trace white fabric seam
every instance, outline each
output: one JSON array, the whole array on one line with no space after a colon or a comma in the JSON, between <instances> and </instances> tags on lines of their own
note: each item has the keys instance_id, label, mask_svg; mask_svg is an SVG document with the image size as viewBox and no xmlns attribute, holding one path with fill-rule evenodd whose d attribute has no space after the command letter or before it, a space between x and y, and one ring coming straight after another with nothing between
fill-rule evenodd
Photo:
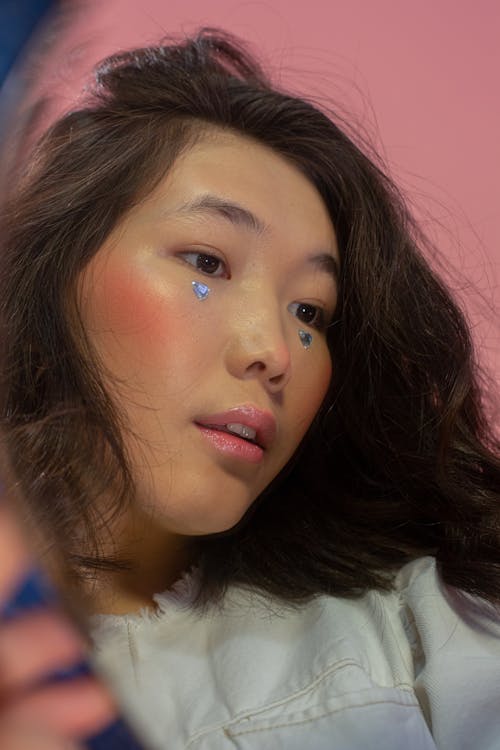
<instances>
[{"instance_id":1,"label":"white fabric seam","mask_svg":"<svg viewBox=\"0 0 500 750\"><path fill-rule=\"evenodd\" d=\"M286 696L286 697L257 708L255 707L243 710L229 721L225 720L211 727L206 727L200 730L187 741L186 750L190 745L208 733L222 729L225 731L227 727L246 719L257 717L266 711L284 706L296 699L305 695L313 690L321 682L333 673L341 670L347 667L357 667L366 674L366 671L360 663L354 660L344 659L327 668L304 687ZM404 683L391 686L391 688L400 689L406 693L414 695L413 687ZM414 704L418 707L418 701Z\"/></svg>"}]
</instances>

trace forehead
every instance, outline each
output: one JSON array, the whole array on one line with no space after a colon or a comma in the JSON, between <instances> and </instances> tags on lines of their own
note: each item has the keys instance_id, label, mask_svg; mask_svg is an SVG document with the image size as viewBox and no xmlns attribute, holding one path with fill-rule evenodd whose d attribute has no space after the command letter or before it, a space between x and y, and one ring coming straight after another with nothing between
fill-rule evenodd
<instances>
[{"instance_id":1,"label":"forehead","mask_svg":"<svg viewBox=\"0 0 500 750\"><path fill-rule=\"evenodd\" d=\"M253 229L300 244L317 245L329 249L334 256L338 255L334 228L325 205L316 188L296 166L270 148L248 138L230 133L214 132L205 135L181 155L147 200L145 208L158 219L176 216L209 215L209 211L196 210L204 196L214 197L216 202L238 205L246 210L248 220L241 216L241 226L250 229L254 217L257 221Z\"/></svg>"}]
</instances>

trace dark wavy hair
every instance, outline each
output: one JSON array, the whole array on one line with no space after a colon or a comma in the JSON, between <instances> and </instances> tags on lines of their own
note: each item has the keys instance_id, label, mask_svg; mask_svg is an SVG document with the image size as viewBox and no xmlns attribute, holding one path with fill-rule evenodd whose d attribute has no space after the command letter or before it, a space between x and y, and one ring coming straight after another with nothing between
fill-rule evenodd
<instances>
[{"instance_id":1,"label":"dark wavy hair","mask_svg":"<svg viewBox=\"0 0 500 750\"><path fill-rule=\"evenodd\" d=\"M47 543L58 545L74 574L126 566L126 561L100 553L99 539L112 513L120 514L135 494L125 449L121 416L106 392L78 317L76 278L126 212L152 190L180 154L211 128L228 130L265 144L297 167L317 188L331 216L341 253L340 291L335 319L327 334L335 372L324 405L295 457L232 531L195 540L202 582L198 605L219 599L230 583L249 585L290 602L302 602L319 593L353 596L369 588L390 588L393 573L406 562L428 553L436 556L443 579L448 585L500 602L500 447L485 417L478 370L465 317L423 256L426 243L397 189L374 157L369 158L337 123L342 121L301 99L276 89L246 49L235 38L216 30L203 30L194 38L116 54L97 67L95 82L82 105L55 123L41 139L2 214L1 319L3 330L3 427L10 460L33 515L47 528ZM103 507L111 492L114 505Z\"/></svg>"}]
</instances>

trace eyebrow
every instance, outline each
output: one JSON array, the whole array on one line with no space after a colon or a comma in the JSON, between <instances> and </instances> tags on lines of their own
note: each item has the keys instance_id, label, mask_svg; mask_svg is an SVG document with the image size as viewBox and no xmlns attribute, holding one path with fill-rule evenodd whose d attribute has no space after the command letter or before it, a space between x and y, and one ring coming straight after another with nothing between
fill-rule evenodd
<instances>
[{"instance_id":1,"label":"eyebrow","mask_svg":"<svg viewBox=\"0 0 500 750\"><path fill-rule=\"evenodd\" d=\"M311 264L318 270L326 273L331 276L335 283L338 284L340 279L340 270L337 258L328 253L321 253L314 255L307 258L307 263Z\"/></svg>"},{"instance_id":2,"label":"eyebrow","mask_svg":"<svg viewBox=\"0 0 500 750\"><path fill-rule=\"evenodd\" d=\"M229 222L234 226L248 230L258 235L264 235L271 228L248 209L235 202L229 201L214 194L207 193L199 196L190 201L184 203L174 209L171 213L178 214L209 214L221 217ZM306 263L327 274L338 284L340 276L339 264L337 258L326 252L320 252L307 258Z\"/></svg>"},{"instance_id":3,"label":"eyebrow","mask_svg":"<svg viewBox=\"0 0 500 750\"><path fill-rule=\"evenodd\" d=\"M183 214L202 213L215 215L225 219L235 226L247 229L259 235L265 234L269 230L269 226L263 222L254 214L249 210L237 203L227 200L216 195L207 193L199 196L192 200L181 205L174 209L173 213L178 214Z\"/></svg>"}]
</instances>

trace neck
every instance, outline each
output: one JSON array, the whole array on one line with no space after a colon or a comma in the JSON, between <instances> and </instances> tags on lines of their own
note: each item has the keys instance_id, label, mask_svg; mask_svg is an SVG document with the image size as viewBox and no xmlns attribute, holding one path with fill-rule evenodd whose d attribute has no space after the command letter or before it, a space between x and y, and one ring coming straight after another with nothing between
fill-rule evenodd
<instances>
[{"instance_id":1,"label":"neck","mask_svg":"<svg viewBox=\"0 0 500 750\"><path fill-rule=\"evenodd\" d=\"M127 569L123 570L99 572L97 576L84 586L85 609L90 614L119 614L134 613L144 608L154 610L156 607L153 596L169 589L193 563L193 545L189 538L176 535L158 527L151 519L136 519L128 521L125 528L121 528L117 537L120 541L114 545L114 554L128 561Z\"/></svg>"}]
</instances>

